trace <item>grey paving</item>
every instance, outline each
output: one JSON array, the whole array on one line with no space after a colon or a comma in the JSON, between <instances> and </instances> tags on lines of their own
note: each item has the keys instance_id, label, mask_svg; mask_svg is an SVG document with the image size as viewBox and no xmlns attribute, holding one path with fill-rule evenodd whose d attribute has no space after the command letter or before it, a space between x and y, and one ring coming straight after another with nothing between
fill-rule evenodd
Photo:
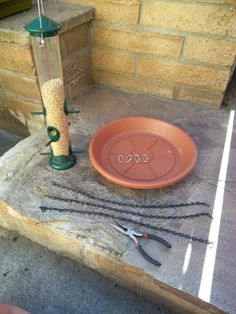
<instances>
[{"instance_id":1,"label":"grey paving","mask_svg":"<svg viewBox=\"0 0 236 314\"><path fill-rule=\"evenodd\" d=\"M163 309L159 309L157 305L121 287L115 283L103 277L97 273L69 259L56 254L34 243L27 239L7 230L0 228L0 303L7 303L14 304L29 311L32 314L96 314L104 313L119 314L123 313L136 314L164 314L170 313Z\"/></svg>"}]
</instances>

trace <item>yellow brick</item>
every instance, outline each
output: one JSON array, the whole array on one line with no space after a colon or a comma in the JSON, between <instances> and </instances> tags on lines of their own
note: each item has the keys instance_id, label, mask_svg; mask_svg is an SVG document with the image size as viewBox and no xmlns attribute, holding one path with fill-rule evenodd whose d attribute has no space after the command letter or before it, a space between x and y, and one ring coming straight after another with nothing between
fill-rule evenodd
<instances>
[{"instance_id":1,"label":"yellow brick","mask_svg":"<svg viewBox=\"0 0 236 314\"><path fill-rule=\"evenodd\" d=\"M19 95L18 94L27 98L36 99L40 100L40 94L37 82L36 77L32 76L33 77L20 75L19 74L15 72L5 71L2 70L0 73L1 83L5 90L13 93L17 95Z\"/></svg>"},{"instance_id":2,"label":"yellow brick","mask_svg":"<svg viewBox=\"0 0 236 314\"><path fill-rule=\"evenodd\" d=\"M1 82L1 73L0 75L0 100L1 102L3 98L4 99L6 94ZM3 107L3 106L0 102L0 108Z\"/></svg>"},{"instance_id":3,"label":"yellow brick","mask_svg":"<svg viewBox=\"0 0 236 314\"><path fill-rule=\"evenodd\" d=\"M136 24L138 23L139 15L140 4L138 0L117 0L113 1L105 0L103 1L96 1L96 16L95 16L97 20L109 21L114 23L125 24Z\"/></svg>"},{"instance_id":4,"label":"yellow brick","mask_svg":"<svg viewBox=\"0 0 236 314\"><path fill-rule=\"evenodd\" d=\"M84 49L82 50L81 50L76 54L71 55L70 57L63 60L63 68L64 80L65 84L67 84L77 78L81 74L86 72L92 67L91 62L91 58L89 49Z\"/></svg>"},{"instance_id":5,"label":"yellow brick","mask_svg":"<svg viewBox=\"0 0 236 314\"><path fill-rule=\"evenodd\" d=\"M30 40L30 36L28 32L19 30L17 32L13 30L11 31L9 31L9 29L0 28L0 42L3 42L11 44L16 44L20 46L29 46Z\"/></svg>"},{"instance_id":6,"label":"yellow brick","mask_svg":"<svg viewBox=\"0 0 236 314\"><path fill-rule=\"evenodd\" d=\"M45 128L44 122L43 121L39 121L32 119L31 120L27 120L26 123L28 129L31 135L32 134L33 134L39 131L40 129Z\"/></svg>"},{"instance_id":7,"label":"yellow brick","mask_svg":"<svg viewBox=\"0 0 236 314\"><path fill-rule=\"evenodd\" d=\"M98 48L94 48L93 51L93 66L95 70L99 70L111 72L119 72L130 73L134 73L135 69L135 63L134 56L131 54L125 52L117 51L112 51L104 49Z\"/></svg>"},{"instance_id":8,"label":"yellow brick","mask_svg":"<svg viewBox=\"0 0 236 314\"><path fill-rule=\"evenodd\" d=\"M27 74L31 74L35 73L35 69L31 54L29 47L23 47L17 46L1 43L0 48L0 68L13 71L27 73Z\"/></svg>"},{"instance_id":9,"label":"yellow brick","mask_svg":"<svg viewBox=\"0 0 236 314\"><path fill-rule=\"evenodd\" d=\"M84 25L75 27L67 32L61 34L60 37L60 42L61 54L62 58L63 58L67 57L81 48L85 47L89 45L89 32L88 23Z\"/></svg>"},{"instance_id":10,"label":"yellow brick","mask_svg":"<svg viewBox=\"0 0 236 314\"><path fill-rule=\"evenodd\" d=\"M208 3L223 4L234 4L235 6L236 2L235 0L198 0L199 2Z\"/></svg>"},{"instance_id":11,"label":"yellow brick","mask_svg":"<svg viewBox=\"0 0 236 314\"><path fill-rule=\"evenodd\" d=\"M231 8L227 7L207 5L202 4L197 5L194 3L175 2L151 0L144 0L143 23L145 25L151 25L163 28L196 32L223 35L228 35L236 36L236 30L235 26L236 20L236 8Z\"/></svg>"},{"instance_id":12,"label":"yellow brick","mask_svg":"<svg viewBox=\"0 0 236 314\"><path fill-rule=\"evenodd\" d=\"M99 71L94 71L94 81L97 83L104 84L121 88L133 90L138 92L142 92L148 94L168 97L169 98L173 98L173 86L167 83L159 82L155 80L141 78L135 77L129 74L122 74Z\"/></svg>"},{"instance_id":13,"label":"yellow brick","mask_svg":"<svg viewBox=\"0 0 236 314\"><path fill-rule=\"evenodd\" d=\"M116 48L138 52L144 53L148 53L160 56L167 56L175 58L179 57L182 47L183 41L183 37L176 36L172 36L164 35L156 33L140 32L128 31L116 29L102 28L96 28L94 36L95 38L95 45L107 47Z\"/></svg>"},{"instance_id":14,"label":"yellow brick","mask_svg":"<svg viewBox=\"0 0 236 314\"><path fill-rule=\"evenodd\" d=\"M222 94L215 93L211 91L202 90L193 88L183 87L177 87L176 89L175 98L179 100L189 101L194 103L203 105L217 109L219 109L222 103L223 98Z\"/></svg>"},{"instance_id":15,"label":"yellow brick","mask_svg":"<svg viewBox=\"0 0 236 314\"><path fill-rule=\"evenodd\" d=\"M45 128L44 118L40 116L39 116L27 117L22 113L19 111L10 109L11 117L11 118L14 117L15 118L14 123L14 125L10 127L13 129L19 134L27 135L32 134L38 131L43 128ZM17 119L20 122L16 122Z\"/></svg>"},{"instance_id":16,"label":"yellow brick","mask_svg":"<svg viewBox=\"0 0 236 314\"><path fill-rule=\"evenodd\" d=\"M186 58L195 60L208 63L224 65L232 65L235 59L236 55L236 43L222 40L215 40L198 36L189 36L188 41L187 48L185 54Z\"/></svg>"},{"instance_id":17,"label":"yellow brick","mask_svg":"<svg viewBox=\"0 0 236 314\"><path fill-rule=\"evenodd\" d=\"M121 24L137 24L139 19L140 1L138 0L62 0L64 1L53 0L53 2L59 2L78 3L86 6L90 6L95 7L95 20L106 21Z\"/></svg>"},{"instance_id":18,"label":"yellow brick","mask_svg":"<svg viewBox=\"0 0 236 314\"><path fill-rule=\"evenodd\" d=\"M11 109L15 112L20 112L25 118L30 119L42 120L42 117L40 116L32 116L31 112L33 112L38 111L36 112L42 111L42 108L41 103L37 102L29 101L31 100L22 99L16 95L15 97L11 96L6 97L5 101L6 103L6 107L10 108Z\"/></svg>"},{"instance_id":19,"label":"yellow brick","mask_svg":"<svg viewBox=\"0 0 236 314\"><path fill-rule=\"evenodd\" d=\"M183 64L172 61L172 62L159 59L155 58L141 57L140 62L138 66L137 73L142 76L156 79L162 81L166 81L172 83L191 85L197 86L209 89L216 91L224 91L227 85L230 75L229 71L216 69L204 66L195 65L189 64Z\"/></svg>"},{"instance_id":20,"label":"yellow brick","mask_svg":"<svg viewBox=\"0 0 236 314\"><path fill-rule=\"evenodd\" d=\"M78 78L68 85L69 93L69 99L71 99L75 98L79 96L82 90L83 90L92 84L92 75L91 71L89 71L79 76Z\"/></svg>"}]
</instances>

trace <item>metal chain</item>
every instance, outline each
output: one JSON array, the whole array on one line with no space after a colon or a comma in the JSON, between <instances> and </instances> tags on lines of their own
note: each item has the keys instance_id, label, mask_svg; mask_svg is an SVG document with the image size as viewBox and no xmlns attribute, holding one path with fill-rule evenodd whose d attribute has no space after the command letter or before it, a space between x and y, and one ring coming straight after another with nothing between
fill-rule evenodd
<instances>
[{"instance_id":1,"label":"metal chain","mask_svg":"<svg viewBox=\"0 0 236 314\"><path fill-rule=\"evenodd\" d=\"M97 197L85 191L78 188L77 189L70 187L64 186L58 183L54 182L53 181L53 185L67 190L79 193L93 200L96 200L109 203L111 204L124 206L136 208L155 209L156 208L162 209L163 208L176 208L180 207L199 206L204 206L209 207L209 204L202 202L196 201L198 202L190 202L174 204L168 204L164 205L160 204L149 205L139 204L135 204L128 202L117 201L106 199L102 199L104 198Z\"/></svg>"},{"instance_id":2,"label":"metal chain","mask_svg":"<svg viewBox=\"0 0 236 314\"><path fill-rule=\"evenodd\" d=\"M207 244L207 245L212 243L208 240L199 238L195 236L193 236L165 228L156 226L146 223L139 222L126 217L122 217L114 215L115 214L110 214L102 212L96 212L92 210L69 209L67 208L59 208L51 207L42 206L38 207L40 208L42 212L50 211L67 212L85 214L93 216L97 216L109 218L127 222L137 225L146 227L158 231L165 232L169 234L175 235L183 238L190 239L193 241L197 241L198 242Z\"/></svg>"},{"instance_id":3,"label":"metal chain","mask_svg":"<svg viewBox=\"0 0 236 314\"><path fill-rule=\"evenodd\" d=\"M60 208L40 206L40 209L44 212L47 210L53 210L61 212L67 212L85 214L104 217L123 221L146 227L155 230L168 233L174 235L195 241L207 244L212 243L207 240L165 228L156 226L146 223L138 222L129 218L125 217L118 216L114 214L101 212L102 211L86 210L76 209ZM111 206L103 204L98 204L94 202L88 201L56 197L57 196L46 195L48 198L59 201L63 201L69 203L76 203L81 205L92 206L100 208L107 209L116 213L130 214L131 215L144 218L159 219L167 220L168 219L191 219L196 218L202 216L206 216L212 218L210 214L206 212L202 212L194 214L186 215L156 215L141 213L131 210L126 210ZM53 181L53 185L70 191L78 193L88 198L93 201L98 201L104 203L108 203L112 205L119 206L124 206L133 208L150 209L175 208L181 207L196 206L205 206L209 207L208 203L202 202L190 202L174 204L168 204L164 205L160 204L148 205L141 204L111 200L97 197L82 189L64 186Z\"/></svg>"},{"instance_id":4,"label":"metal chain","mask_svg":"<svg viewBox=\"0 0 236 314\"><path fill-rule=\"evenodd\" d=\"M173 219L191 219L202 216L206 216L212 218L210 214L206 212L202 212L194 214L186 215L177 215L175 216L171 215L165 216L167 215L155 215L142 213L131 210L125 210L117 208L112 207L104 204L99 204L87 201L73 199L63 198L58 197L49 195L45 195L47 198L68 203L74 203L88 206L92 206L105 209L108 209L112 211L120 213L129 214L136 216L145 218L158 219L166 220Z\"/></svg>"}]
</instances>

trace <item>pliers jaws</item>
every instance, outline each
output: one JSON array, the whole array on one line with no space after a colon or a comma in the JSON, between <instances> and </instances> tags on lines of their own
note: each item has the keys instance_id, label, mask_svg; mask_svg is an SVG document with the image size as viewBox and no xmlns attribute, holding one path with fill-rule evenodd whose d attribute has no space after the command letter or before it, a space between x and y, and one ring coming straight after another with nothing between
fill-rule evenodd
<instances>
[{"instance_id":1,"label":"pliers jaws","mask_svg":"<svg viewBox=\"0 0 236 314\"><path fill-rule=\"evenodd\" d=\"M152 263L158 266L161 266L161 263L150 256L146 253L139 242L136 237L147 239L152 239L157 241L161 243L168 248L171 248L171 244L164 239L160 237L153 234L145 233L138 233L133 230L127 226L122 225L119 223L115 221L115 224L111 224L113 228L130 237L136 244L136 246L141 255L147 260Z\"/></svg>"}]
</instances>

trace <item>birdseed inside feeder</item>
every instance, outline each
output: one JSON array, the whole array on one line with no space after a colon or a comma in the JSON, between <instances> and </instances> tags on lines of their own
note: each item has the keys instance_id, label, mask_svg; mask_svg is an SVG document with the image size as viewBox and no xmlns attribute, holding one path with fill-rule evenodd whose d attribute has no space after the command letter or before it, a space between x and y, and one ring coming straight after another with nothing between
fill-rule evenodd
<instances>
[{"instance_id":1,"label":"birdseed inside feeder","mask_svg":"<svg viewBox=\"0 0 236 314\"><path fill-rule=\"evenodd\" d=\"M39 14L39 17L36 18L31 22L25 25L25 29L30 33L31 37L37 72L39 85L41 93L43 111L42 114L44 115L47 127L48 136L50 140L51 152L52 154L49 162L52 167L59 170L64 170L70 168L75 164L76 160L72 153L68 125L68 112L66 106L63 78L61 59L59 44L58 32L61 28L60 24L43 15Z\"/></svg>"}]
</instances>

